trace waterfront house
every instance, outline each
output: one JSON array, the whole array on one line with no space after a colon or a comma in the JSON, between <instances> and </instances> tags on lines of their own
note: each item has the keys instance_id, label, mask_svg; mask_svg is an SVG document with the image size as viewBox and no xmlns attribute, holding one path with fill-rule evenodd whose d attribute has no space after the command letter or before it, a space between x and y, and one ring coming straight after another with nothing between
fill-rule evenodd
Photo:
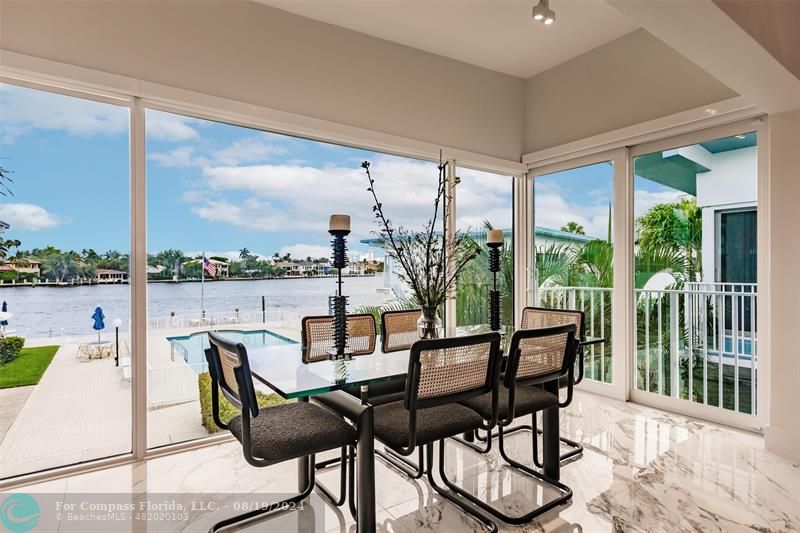
<instances>
[{"instance_id":1,"label":"waterfront house","mask_svg":"<svg viewBox=\"0 0 800 533\"><path fill-rule=\"evenodd\" d=\"M113 269L97 268L95 276L95 281L100 284L128 283L128 272Z\"/></svg>"}]
</instances>

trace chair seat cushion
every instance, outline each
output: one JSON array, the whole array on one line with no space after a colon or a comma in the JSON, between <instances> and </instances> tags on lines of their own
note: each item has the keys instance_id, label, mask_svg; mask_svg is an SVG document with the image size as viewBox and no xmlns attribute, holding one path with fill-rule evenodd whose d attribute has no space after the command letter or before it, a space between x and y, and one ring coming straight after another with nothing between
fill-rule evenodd
<instances>
[{"instance_id":1,"label":"chair seat cushion","mask_svg":"<svg viewBox=\"0 0 800 533\"><path fill-rule=\"evenodd\" d=\"M454 403L446 405L417 409L416 422L416 445L422 445L478 428L482 425L481 416L474 411L462 405ZM395 449L407 447L409 443L409 419L410 413L404 406L402 401L397 401L374 407L374 432L377 439Z\"/></svg>"},{"instance_id":2,"label":"chair seat cushion","mask_svg":"<svg viewBox=\"0 0 800 533\"><path fill-rule=\"evenodd\" d=\"M275 463L305 456L341 447L356 442L356 430L341 417L318 405L305 402L297 402L259 409L259 416L250 419L251 449L255 457ZM241 416L237 416L228 423L229 431L242 443L242 423Z\"/></svg>"},{"instance_id":3,"label":"chair seat cushion","mask_svg":"<svg viewBox=\"0 0 800 533\"><path fill-rule=\"evenodd\" d=\"M543 410L558 405L558 398L553 394L548 392L537 386L516 385L515 390L515 397L514 416L522 416ZM491 392L483 395L460 402L476 412L485 420L491 419L492 409L492 399ZM509 389L503 384L499 389L498 406L498 418L503 419L509 418Z\"/></svg>"}]
</instances>

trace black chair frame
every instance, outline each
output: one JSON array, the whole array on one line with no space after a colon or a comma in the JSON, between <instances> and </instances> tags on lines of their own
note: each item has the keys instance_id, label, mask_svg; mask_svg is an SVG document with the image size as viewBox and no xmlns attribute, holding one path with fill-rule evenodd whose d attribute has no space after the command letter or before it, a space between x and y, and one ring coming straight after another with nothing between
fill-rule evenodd
<instances>
[{"instance_id":1,"label":"black chair frame","mask_svg":"<svg viewBox=\"0 0 800 533\"><path fill-rule=\"evenodd\" d=\"M559 408L566 408L572 403L574 386L582 382L585 372L584 345L579 345L576 357L576 364L570 367L570 371L566 378L559 379L559 387L567 390L567 395L564 401L559 400ZM559 441L571 449L559 455L562 463L568 463L574 458L581 455L584 449L582 444L565 437L561 437ZM561 312L573 314L581 313L581 327L577 335L580 340L585 339L585 317L583 311L536 307L525 307L523 313L527 310L534 311ZM529 431L534 432L538 435L542 435L542 430L538 426L535 412L530 423L505 429L506 436L519 431ZM465 445L480 453L487 453L491 448L491 440L481 436L476 432L475 437L477 441L489 443L484 448L465 440L459 440L460 443ZM533 463L539 468L543 468L543 461L539 458L538 441L533 442ZM498 434L493 434L491 438L496 438Z\"/></svg>"},{"instance_id":2,"label":"black chair frame","mask_svg":"<svg viewBox=\"0 0 800 533\"><path fill-rule=\"evenodd\" d=\"M500 373L499 368L501 360L499 350L500 336L497 332L478 335L452 338L419 340L412 345L409 361L409 368L403 405L409 412L409 439L407 445L397 448L387 445L397 456L410 456L419 445L424 445L426 450L426 459L424 464L421 459L417 473L426 474L430 484L438 494L455 504L494 533L498 531L497 523L467 498L461 497L458 492L443 487L436 482L433 469L434 449L434 442L418 443L416 427L417 411L429 407L451 404L484 394L491 393L494 416L485 426L490 431L497 419L498 396L497 384ZM422 369L420 359L422 352L468 345L481 344L491 342L486 380L481 387L462 392L431 398L418 399L418 393ZM446 485L450 484L445 475L444 462L444 455L440 454L439 463L439 473ZM439 445L443 448L445 439L439 439Z\"/></svg>"},{"instance_id":3,"label":"black chair frame","mask_svg":"<svg viewBox=\"0 0 800 533\"><path fill-rule=\"evenodd\" d=\"M566 503L572 498L572 491L570 487L510 458L505 450L503 437L505 428L512 423L515 417L515 397L517 388L521 386L540 386L547 383L551 387L571 371L574 365L577 346L575 339L576 328L574 324L546 328L521 330L514 333L511 340L503 383L508 391L508 406L506 418L497 418L498 433L497 433L500 456L511 466L550 485L562 493L559 496L521 516L506 515L487 503L454 484L448 482L443 473L441 474L448 487L493 515L510 524L521 524L526 523L559 505ZM530 378L517 378L521 351L519 347L522 340L539 338L566 333L565 351L561 369ZM490 450L492 438L488 438L486 451ZM537 438L537 434L533 431L532 439L535 444ZM444 456L444 445L440 449L440 457ZM460 443L469 445L470 443L457 439ZM535 420L536 413L531 413ZM557 403L555 409L559 408Z\"/></svg>"},{"instance_id":4,"label":"black chair frame","mask_svg":"<svg viewBox=\"0 0 800 533\"><path fill-rule=\"evenodd\" d=\"M272 461L255 457L252 452L250 420L260 415L251 374L246 349L242 343L231 343L209 331L208 335L213 338L210 348L204 350L209 367L211 382L212 415L215 425L224 430L229 430L229 426L219 418L219 391L221 390L224 397L241 412L242 432L241 439L244 459L247 463L256 467L268 467L286 460ZM315 479L315 455L309 455L307 472L299 472L301 479L305 478L306 483L297 495L217 522L209 529L209 533L215 533L226 528L252 521L258 518L265 518L272 513L279 514L306 499L316 487L325 498L338 507L344 504L346 494L345 489L345 471L342 472L339 498L335 497L330 490ZM240 364L234 371L239 394L230 389L222 378L221 363L215 342L238 355ZM346 457L342 447L342 460Z\"/></svg>"}]
</instances>

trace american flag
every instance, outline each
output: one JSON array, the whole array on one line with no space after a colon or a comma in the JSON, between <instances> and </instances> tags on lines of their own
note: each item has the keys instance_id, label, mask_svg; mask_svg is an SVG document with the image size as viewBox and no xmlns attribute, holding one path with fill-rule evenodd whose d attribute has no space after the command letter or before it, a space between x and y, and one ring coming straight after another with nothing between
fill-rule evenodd
<instances>
[{"instance_id":1,"label":"american flag","mask_svg":"<svg viewBox=\"0 0 800 533\"><path fill-rule=\"evenodd\" d=\"M205 270L210 276L214 277L216 274L216 268L214 264L210 262L208 258L204 257L203 258L203 270Z\"/></svg>"}]
</instances>

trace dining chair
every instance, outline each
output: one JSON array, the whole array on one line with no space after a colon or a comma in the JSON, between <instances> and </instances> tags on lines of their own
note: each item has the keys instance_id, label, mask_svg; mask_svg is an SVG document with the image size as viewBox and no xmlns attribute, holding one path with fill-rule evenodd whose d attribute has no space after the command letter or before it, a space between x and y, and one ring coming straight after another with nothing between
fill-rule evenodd
<instances>
[{"instance_id":1,"label":"dining chair","mask_svg":"<svg viewBox=\"0 0 800 533\"><path fill-rule=\"evenodd\" d=\"M262 409L258 407L246 349L243 344L231 342L213 332L208 332L210 348L205 350L211 381L212 414L215 424L221 428L230 431L241 444L245 460L251 465L257 467L266 467L290 460L308 457L307 485L296 496L220 521L210 528L211 533L257 518L265 518L275 511L284 511L308 497L316 486L328 500L338 506L344 497L344 490L338 499L315 481L315 454L353 445L357 438L357 430L342 418L326 408L307 402L289 403ZM239 411L239 415L226 422L220 419L220 392Z\"/></svg>"},{"instance_id":2,"label":"dining chair","mask_svg":"<svg viewBox=\"0 0 800 533\"><path fill-rule=\"evenodd\" d=\"M322 316L307 316L302 319L301 324L302 358L304 363L308 363L326 360L330 358L329 351L335 348L334 337L334 317L327 315ZM377 336L377 329L374 316L370 314L348 314L347 319L347 346L352 350L351 354L354 356L370 354L375 351Z\"/></svg>"},{"instance_id":3,"label":"dining chair","mask_svg":"<svg viewBox=\"0 0 800 533\"><path fill-rule=\"evenodd\" d=\"M582 311L552 308L532 307L525 307L522 312L521 323L521 329L541 328L565 324L573 324L577 327L576 337L582 342L585 338L585 315ZM583 380L585 363L583 346L579 346L576 356L576 363L570 374L559 381L560 389L566 389L566 400L559 400L559 408L566 408L572 403L574 386L578 384ZM560 456L561 461L567 461L583 453L583 447L580 443L565 437L559 438L563 444L570 448ZM534 415L531 425L519 426L513 429L518 431L525 430L533 431L539 434L543 433L537 425L537 420ZM533 462L537 467L542 468L542 461L539 457L538 444L534 444Z\"/></svg>"},{"instance_id":4,"label":"dining chair","mask_svg":"<svg viewBox=\"0 0 800 533\"><path fill-rule=\"evenodd\" d=\"M499 350L500 335L496 333L450 338L418 340L411 346L404 399L373 407L375 438L402 456L409 456L419 447L425 446L427 464L422 467L431 486L443 497L454 503L493 531L498 531L494 520L467 499L441 486L436 482L433 468L434 444L439 443L439 475L446 483L444 446L447 438L483 427L493 427L497 412L497 383L501 358ZM492 398L492 411L487 424L480 414L459 402L488 393Z\"/></svg>"},{"instance_id":5,"label":"dining chair","mask_svg":"<svg viewBox=\"0 0 800 533\"><path fill-rule=\"evenodd\" d=\"M516 331L511 338L505 372L498 390L498 399L488 393L460 401L462 405L471 408L485 420L496 417L500 455L509 465L540 480L560 495L520 516L508 515L454 484L447 483L449 488L467 498L483 509L506 522L514 524L525 523L572 498L572 492L569 487L508 457L504 444L504 430L518 417L530 415L535 419L537 413L546 409L555 409L555 424L557 428L558 396L542 388L541 384L556 382L565 375L573 364L577 347L575 336L576 328L573 323L554 327ZM537 434L532 432L532 447L537 440ZM485 452L492 447L490 438Z\"/></svg>"},{"instance_id":6,"label":"dining chair","mask_svg":"<svg viewBox=\"0 0 800 533\"><path fill-rule=\"evenodd\" d=\"M382 352L387 353L405 350L409 350L414 343L420 338L417 328L417 323L422 313L422 309L412 309L408 310L386 311L381 314L381 336Z\"/></svg>"}]
</instances>

